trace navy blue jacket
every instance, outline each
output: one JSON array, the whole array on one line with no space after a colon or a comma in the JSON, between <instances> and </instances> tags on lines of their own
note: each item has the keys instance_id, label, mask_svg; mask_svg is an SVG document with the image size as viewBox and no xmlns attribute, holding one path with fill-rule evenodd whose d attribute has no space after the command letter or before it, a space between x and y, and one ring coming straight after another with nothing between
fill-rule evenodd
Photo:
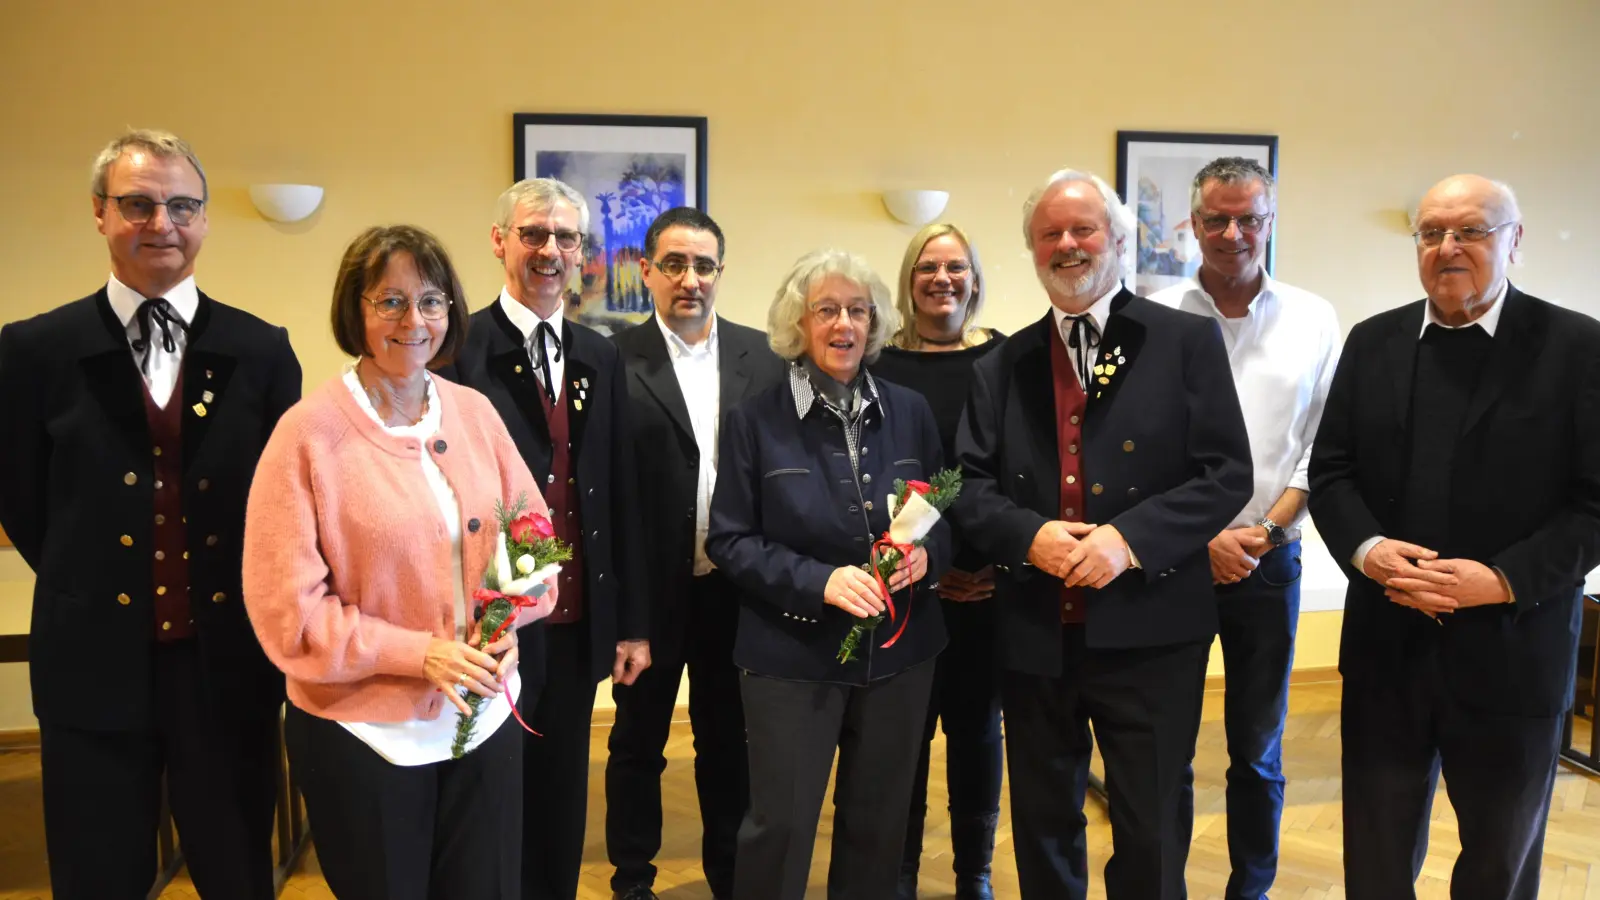
<instances>
[{"instance_id":1,"label":"navy blue jacket","mask_svg":"<svg viewBox=\"0 0 1600 900\"><path fill-rule=\"evenodd\" d=\"M734 653L734 664L752 673L792 680L863 684L895 674L935 657L947 643L942 616L932 585L949 564L950 538L947 524L941 521L928 536L929 571L925 580L892 598L902 615L908 592L912 598L909 625L893 647L881 649L900 623L886 622L862 641L857 660L842 665L835 659L841 642L857 618L824 602L824 587L835 568L866 563L873 540L889 529L887 498L896 479L927 480L945 464L932 410L920 393L875 379L877 398L862 419L859 479L852 469L843 428L818 399L801 419L788 378L747 399L727 413L720 438L718 472L706 546L707 556L740 588L741 608Z\"/></svg>"}]
</instances>

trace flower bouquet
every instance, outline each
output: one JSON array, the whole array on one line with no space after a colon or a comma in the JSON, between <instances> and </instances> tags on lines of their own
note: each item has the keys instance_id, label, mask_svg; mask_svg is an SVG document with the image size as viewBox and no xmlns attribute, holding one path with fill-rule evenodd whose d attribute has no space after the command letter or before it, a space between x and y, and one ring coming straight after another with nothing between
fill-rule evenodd
<instances>
[{"instance_id":1,"label":"flower bouquet","mask_svg":"<svg viewBox=\"0 0 1600 900\"><path fill-rule=\"evenodd\" d=\"M481 608L481 617L469 631L468 643L480 651L497 640L514 624L519 609L533 606L548 590L547 580L560 572L560 563L572 558L572 550L555 537L554 527L546 515L526 512L526 495L521 495L510 508L497 501L495 511L498 527L494 557L483 578L484 586L474 592L473 596ZM452 758L459 758L465 754L473 736L479 709L489 699L469 691L464 698L472 714L458 713L459 720L452 748Z\"/></svg>"},{"instance_id":2,"label":"flower bouquet","mask_svg":"<svg viewBox=\"0 0 1600 900\"><path fill-rule=\"evenodd\" d=\"M893 493L887 499L891 523L889 529L872 547L869 563L864 567L873 574L879 592L887 608L887 613L862 619L852 627L842 642L837 657L841 664L857 658L855 653L864 637L887 619L892 621L898 615L887 584L899 564L915 548L923 544L929 532L960 493L963 477L958 469L944 469L935 474L930 482L895 480ZM912 605L908 602L896 633L881 646L885 648L893 646L904 631L909 620Z\"/></svg>"}]
</instances>

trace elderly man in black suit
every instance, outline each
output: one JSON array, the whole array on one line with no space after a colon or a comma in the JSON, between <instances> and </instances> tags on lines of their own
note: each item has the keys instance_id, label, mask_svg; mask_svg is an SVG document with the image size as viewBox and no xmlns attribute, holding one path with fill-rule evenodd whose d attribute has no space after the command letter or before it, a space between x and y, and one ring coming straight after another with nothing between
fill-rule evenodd
<instances>
[{"instance_id":1,"label":"elderly man in black suit","mask_svg":"<svg viewBox=\"0 0 1600 900\"><path fill-rule=\"evenodd\" d=\"M1198 731L1208 646L1218 623L1207 544L1249 500L1253 486L1250 447L1217 324L1152 302L1121 288L1119 256L1133 236L1134 217L1102 180L1086 173L1062 169L1031 194L1023 208L1023 232L1052 309L975 365L975 379L955 448L967 479L954 515L963 532L997 568L997 630L1019 884L1024 898L1083 898L1088 880L1083 802L1092 748L1091 722L1105 761L1115 852L1105 868L1109 898L1180 898L1193 816L1181 798Z\"/></svg>"},{"instance_id":2,"label":"elderly man in black suit","mask_svg":"<svg viewBox=\"0 0 1600 900\"><path fill-rule=\"evenodd\" d=\"M696 784L703 830L701 862L714 898L731 898L737 832L748 803L748 769L738 671L732 659L739 605L735 588L706 556L705 545L711 499L718 469L717 443L722 421L730 408L784 379L785 365L769 347L766 334L715 315L714 304L724 265L725 239L715 220L699 210L681 206L661 214L647 230L641 269L656 310L649 319L613 337L627 367L634 463L640 476L639 508L645 539L635 552L644 554L651 577L643 587L650 597L652 665L633 686L615 685L616 721L610 735L606 779L606 844L615 871L611 885L618 900L650 900L656 870L652 862L661 845L662 814L660 779L666 764L664 753L683 671L689 675L689 715L694 737Z\"/></svg>"},{"instance_id":3,"label":"elderly man in black suit","mask_svg":"<svg viewBox=\"0 0 1600 900\"><path fill-rule=\"evenodd\" d=\"M628 396L622 356L606 337L563 316L566 290L579 278L590 221L587 203L579 192L557 179L520 180L500 195L490 243L505 272L505 285L497 300L473 315L466 346L444 375L483 392L498 410L525 461L544 490L557 536L574 549L574 558L563 566L557 609L548 619L520 630L521 710L539 736L528 736L525 747L523 896L532 900L573 900L577 891L586 820L590 726L597 683L609 674L616 684L630 685L651 665L648 610L638 546L635 468L627 419Z\"/></svg>"},{"instance_id":4,"label":"elderly man in black suit","mask_svg":"<svg viewBox=\"0 0 1600 900\"><path fill-rule=\"evenodd\" d=\"M54 897L116 900L145 897L156 875L156 832L163 774L192 880L203 898L262 900L273 897L271 835L283 676L264 657L240 601L241 553L246 499L259 455L278 418L300 397L301 371L285 330L207 297L195 285L195 261L207 231L207 179L191 147L173 134L140 129L112 141L94 163L94 213L110 250L111 276L95 294L0 330L0 394L7 398L8 437L0 443L0 522L36 575L29 652L33 707L40 724L46 838Z\"/></svg>"},{"instance_id":5,"label":"elderly man in black suit","mask_svg":"<svg viewBox=\"0 0 1600 900\"><path fill-rule=\"evenodd\" d=\"M1347 895L1352 898L1410 898L1425 855L1434 787L1442 770L1458 820L1462 849L1452 874L1452 897L1518 900L1537 896L1542 848L1562 725L1570 705L1584 578L1600 558L1600 322L1521 292L1506 277L1524 232L1516 198L1507 185L1463 174L1434 185L1420 203L1414 238L1425 299L1375 316L1353 328L1336 373L1310 461L1311 516L1350 579L1341 642L1344 844Z\"/></svg>"}]
</instances>

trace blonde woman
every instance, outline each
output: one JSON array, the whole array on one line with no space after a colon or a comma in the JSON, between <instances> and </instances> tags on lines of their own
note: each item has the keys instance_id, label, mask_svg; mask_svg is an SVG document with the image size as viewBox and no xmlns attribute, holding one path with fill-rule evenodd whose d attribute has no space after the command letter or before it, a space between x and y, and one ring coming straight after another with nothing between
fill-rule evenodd
<instances>
[{"instance_id":1,"label":"blonde woman","mask_svg":"<svg viewBox=\"0 0 1600 900\"><path fill-rule=\"evenodd\" d=\"M964 551L957 532L953 567L941 577L938 589L950 642L938 661L911 801L897 897L915 899L925 814L930 743L940 720L947 738L947 777L956 896L962 900L991 899L990 870L999 805L1003 759L999 695L992 650L993 624L989 598L994 591L993 567L969 548ZM902 325L871 370L876 376L922 393L932 408L946 460L954 460L953 441L970 386L974 362L1001 344L1004 334L976 325L983 303L982 269L976 250L964 232L955 225L940 222L922 228L909 243L900 270L897 305Z\"/></svg>"}]
</instances>

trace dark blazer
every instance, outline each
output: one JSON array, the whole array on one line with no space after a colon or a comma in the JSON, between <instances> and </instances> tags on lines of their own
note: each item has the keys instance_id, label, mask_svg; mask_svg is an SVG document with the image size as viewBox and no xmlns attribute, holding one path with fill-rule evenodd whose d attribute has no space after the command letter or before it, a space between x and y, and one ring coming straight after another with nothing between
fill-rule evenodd
<instances>
[{"instance_id":1,"label":"dark blazer","mask_svg":"<svg viewBox=\"0 0 1600 900\"><path fill-rule=\"evenodd\" d=\"M1116 526L1140 562L1102 590L1086 590L1086 643L1093 648L1151 647L1207 639L1216 631L1217 619L1207 545L1247 503L1253 490L1251 457L1245 427L1218 325L1208 319L1167 308L1124 290L1113 299L1100 350L1122 360L1108 385L1091 390L1083 427L1083 472L1089 487L1083 521ZM1049 340L1061 340L1050 312L977 362L973 387L956 442L967 486L957 504L955 520L965 536L997 566L997 650L1005 668L1052 677L1061 673L1060 579L1037 573L1026 558L1038 529L1060 515L1060 471Z\"/></svg>"},{"instance_id":2,"label":"dark blazer","mask_svg":"<svg viewBox=\"0 0 1600 900\"><path fill-rule=\"evenodd\" d=\"M142 376L104 289L93 295L0 330L0 396L6 397L7 438L0 442L0 522L36 575L29 652L34 711L40 720L95 730L153 730L152 655L154 644L151 550L153 513L152 443L144 406ZM182 404L183 484L191 600L203 673L214 713L259 714L283 701L284 678L266 659L252 631L241 597L241 557L247 495L259 455L281 414L301 396L301 371L285 330L201 294L183 358L183 392L169 401ZM203 417L194 411L206 390L214 394Z\"/></svg>"},{"instance_id":3,"label":"dark blazer","mask_svg":"<svg viewBox=\"0 0 1600 900\"><path fill-rule=\"evenodd\" d=\"M842 665L836 658L841 642L858 618L824 603L824 588L834 568L866 564L872 544L891 524L885 501L896 479L926 480L945 465L931 410L919 393L875 379L879 402L863 415L859 476L852 470L844 430L818 399L801 420L788 378L744 401L727 414L719 444L719 469L707 542L707 555L741 590L741 609L734 653L734 664L753 673L791 680L861 684L887 677L934 657L947 643L942 614L931 586L949 565L950 543L948 524L940 521L927 538L928 576L912 588L911 618L898 642L888 650L880 647L898 628L887 621L861 642L858 658ZM906 591L893 597L901 612Z\"/></svg>"},{"instance_id":4,"label":"dark blazer","mask_svg":"<svg viewBox=\"0 0 1600 900\"><path fill-rule=\"evenodd\" d=\"M1453 465L1450 519L1471 526L1452 528L1451 545L1434 548L1444 557L1473 559L1501 570L1512 587L1516 604L1469 609L1441 617L1442 628L1414 610L1389 602L1380 586L1350 566L1356 547L1373 535L1407 539L1396 531L1408 468L1413 373L1426 300L1368 318L1352 329L1335 375L1310 462L1310 513L1348 579L1339 668L1346 679L1384 679L1416 645L1420 632L1437 632L1446 679L1464 705L1504 714L1552 716L1570 707L1584 576L1600 563L1600 323L1585 315L1557 307L1509 287L1487 365L1470 404Z\"/></svg>"},{"instance_id":5,"label":"dark blazer","mask_svg":"<svg viewBox=\"0 0 1600 900\"><path fill-rule=\"evenodd\" d=\"M700 448L696 442L688 410L660 325L653 314L649 319L612 336L626 366L633 462L639 477L639 503L636 514L642 521L645 539L634 551L641 554L650 577L642 587L649 596L653 629L659 634L663 619L680 617L692 580ZM766 333L718 317L719 419L746 398L784 380L785 363L769 348Z\"/></svg>"},{"instance_id":6,"label":"dark blazer","mask_svg":"<svg viewBox=\"0 0 1600 900\"><path fill-rule=\"evenodd\" d=\"M591 676L596 684L611 673L618 640L648 639L648 610L638 552L635 475L628 435L626 374L620 354L611 342L591 328L566 320L561 335L565 365L562 401L567 402L584 534L585 611L582 619L589 631ZM538 483L545 484L550 474L552 447L540 397L541 389L521 334L496 301L473 315L467 340L455 363L438 373L480 391L491 400ZM545 684L544 626L531 626L520 631L519 670L532 687ZM587 397L579 410L571 401L572 384L588 379Z\"/></svg>"}]
</instances>

